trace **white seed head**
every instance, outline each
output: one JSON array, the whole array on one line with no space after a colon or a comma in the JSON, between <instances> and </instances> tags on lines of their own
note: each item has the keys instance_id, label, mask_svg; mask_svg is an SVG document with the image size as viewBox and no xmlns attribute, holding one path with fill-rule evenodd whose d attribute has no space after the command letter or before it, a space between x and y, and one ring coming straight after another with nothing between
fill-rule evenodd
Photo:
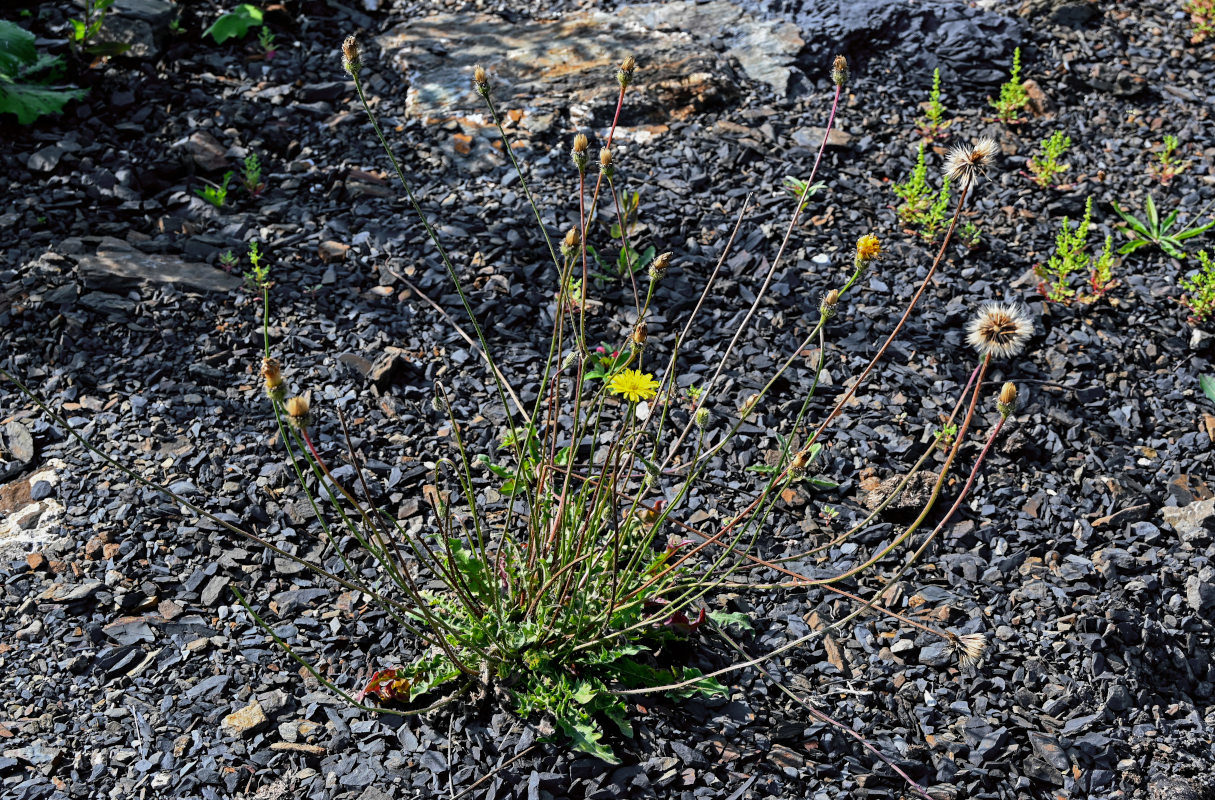
<instances>
[{"instance_id":1,"label":"white seed head","mask_svg":"<svg viewBox=\"0 0 1215 800\"><path fill-rule=\"evenodd\" d=\"M1026 308L1017 304L996 302L985 304L967 326L967 342L976 349L980 356L1011 357L1021 353L1033 332L1033 324Z\"/></svg>"},{"instance_id":2,"label":"white seed head","mask_svg":"<svg viewBox=\"0 0 1215 800\"><path fill-rule=\"evenodd\" d=\"M998 148L997 142L990 138L983 138L969 147L964 145L953 148L948 155L945 167L945 173L954 183L959 190L969 189L980 174L985 174L985 170L993 161Z\"/></svg>"}]
</instances>

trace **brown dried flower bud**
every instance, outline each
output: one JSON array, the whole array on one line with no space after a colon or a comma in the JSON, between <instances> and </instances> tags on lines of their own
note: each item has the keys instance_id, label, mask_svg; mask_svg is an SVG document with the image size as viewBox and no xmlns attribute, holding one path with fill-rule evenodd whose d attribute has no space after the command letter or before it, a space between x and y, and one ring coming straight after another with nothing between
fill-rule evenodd
<instances>
[{"instance_id":1,"label":"brown dried flower bud","mask_svg":"<svg viewBox=\"0 0 1215 800\"><path fill-rule=\"evenodd\" d=\"M643 348L646 342L648 335L648 330L645 322L639 322L631 334L631 343L638 349Z\"/></svg>"},{"instance_id":2,"label":"brown dried flower bud","mask_svg":"<svg viewBox=\"0 0 1215 800\"><path fill-rule=\"evenodd\" d=\"M307 427L309 421L310 401L307 395L289 397L284 404L284 408L288 415L288 420L293 426L301 429Z\"/></svg>"},{"instance_id":3,"label":"brown dried flower bud","mask_svg":"<svg viewBox=\"0 0 1215 800\"><path fill-rule=\"evenodd\" d=\"M285 383L282 375L281 366L277 359L267 357L262 360L261 375L264 380L266 393L273 401L282 402L285 392Z\"/></svg>"},{"instance_id":4,"label":"brown dried flower bud","mask_svg":"<svg viewBox=\"0 0 1215 800\"><path fill-rule=\"evenodd\" d=\"M849 68L845 57L841 55L837 55L834 60L832 70L832 78L834 85L842 87L848 82L850 75Z\"/></svg>"},{"instance_id":5,"label":"brown dried flower bud","mask_svg":"<svg viewBox=\"0 0 1215 800\"><path fill-rule=\"evenodd\" d=\"M579 133L574 138L572 152L572 160L579 173L585 173L587 167L588 155L589 141L585 134Z\"/></svg>"},{"instance_id":6,"label":"brown dried flower bud","mask_svg":"<svg viewBox=\"0 0 1215 800\"><path fill-rule=\"evenodd\" d=\"M649 267L649 275L652 280L659 280L664 277L671 261L672 252L663 252L654 258Z\"/></svg>"},{"instance_id":7,"label":"brown dried flower bud","mask_svg":"<svg viewBox=\"0 0 1215 800\"><path fill-rule=\"evenodd\" d=\"M580 235L577 227L571 227L568 231L563 240L561 247L561 252L566 259L570 258L579 247L580 239Z\"/></svg>"},{"instance_id":8,"label":"brown dried flower bud","mask_svg":"<svg viewBox=\"0 0 1215 800\"><path fill-rule=\"evenodd\" d=\"M474 69L474 85L477 92L483 97L488 95L489 91L489 85L486 71L482 66L478 65Z\"/></svg>"},{"instance_id":9,"label":"brown dried flower bud","mask_svg":"<svg viewBox=\"0 0 1215 800\"><path fill-rule=\"evenodd\" d=\"M997 408L1003 419L1006 418L1015 410L1018 397L1017 389L1014 383L1010 382L1006 382L1003 386L997 400Z\"/></svg>"},{"instance_id":10,"label":"brown dried flower bud","mask_svg":"<svg viewBox=\"0 0 1215 800\"><path fill-rule=\"evenodd\" d=\"M599 152L599 156L600 172L610 179L614 176L614 171L612 151L607 147L602 147Z\"/></svg>"},{"instance_id":11,"label":"brown dried flower bud","mask_svg":"<svg viewBox=\"0 0 1215 800\"><path fill-rule=\"evenodd\" d=\"M354 35L350 35L345 38L342 45L343 57L343 66L346 72L356 77L362 66L362 56L360 47L357 39Z\"/></svg>"},{"instance_id":12,"label":"brown dried flower bud","mask_svg":"<svg viewBox=\"0 0 1215 800\"><path fill-rule=\"evenodd\" d=\"M791 470L798 474L803 473L809 465L812 457L809 449L805 449L797 452L791 461L790 466Z\"/></svg>"},{"instance_id":13,"label":"brown dried flower bud","mask_svg":"<svg viewBox=\"0 0 1215 800\"><path fill-rule=\"evenodd\" d=\"M617 80L622 89L630 85L632 81L634 72L636 65L636 61L634 57L630 55L621 63L617 73Z\"/></svg>"},{"instance_id":14,"label":"brown dried flower bud","mask_svg":"<svg viewBox=\"0 0 1215 800\"><path fill-rule=\"evenodd\" d=\"M820 305L820 313L826 320L835 315L840 296L840 292L836 289L832 289L823 296Z\"/></svg>"}]
</instances>

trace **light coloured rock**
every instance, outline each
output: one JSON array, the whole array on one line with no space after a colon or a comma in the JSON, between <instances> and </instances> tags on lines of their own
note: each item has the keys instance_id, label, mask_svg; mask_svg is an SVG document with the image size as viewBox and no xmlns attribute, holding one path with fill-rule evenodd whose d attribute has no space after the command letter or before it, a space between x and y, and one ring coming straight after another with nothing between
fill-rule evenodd
<instances>
[{"instance_id":1,"label":"light coloured rock","mask_svg":"<svg viewBox=\"0 0 1215 800\"><path fill-rule=\"evenodd\" d=\"M781 97L787 93L792 79L801 75L793 63L803 43L794 24L759 20L727 0L715 0L702 4L683 1L629 6L612 13L599 10L580 11L552 20L527 20L511 23L495 15L466 13L428 16L400 24L375 40L391 63L407 75L409 82L407 110L417 117L443 119L485 114L485 105L472 88L472 69L479 64L488 70L495 101L501 112L524 113L518 121L525 130L533 130L527 118L566 113L575 125L607 126L614 111L616 66L631 54L639 61L628 105L628 124L658 123L727 102L739 93L728 61L735 59L748 80L766 84ZM714 39L726 44L724 58L709 45ZM474 149L471 142L462 141L461 149Z\"/></svg>"},{"instance_id":2,"label":"light coloured rock","mask_svg":"<svg viewBox=\"0 0 1215 800\"><path fill-rule=\"evenodd\" d=\"M1168 506L1161 509L1160 514L1164 521L1175 529L1184 542L1188 542L1207 535L1205 524L1206 520L1215 515L1215 498L1192 502L1182 507Z\"/></svg>"},{"instance_id":3,"label":"light coloured rock","mask_svg":"<svg viewBox=\"0 0 1215 800\"><path fill-rule=\"evenodd\" d=\"M220 726L236 736L246 736L251 735L266 726L269 721L260 703L255 701L247 706L224 717Z\"/></svg>"}]
</instances>

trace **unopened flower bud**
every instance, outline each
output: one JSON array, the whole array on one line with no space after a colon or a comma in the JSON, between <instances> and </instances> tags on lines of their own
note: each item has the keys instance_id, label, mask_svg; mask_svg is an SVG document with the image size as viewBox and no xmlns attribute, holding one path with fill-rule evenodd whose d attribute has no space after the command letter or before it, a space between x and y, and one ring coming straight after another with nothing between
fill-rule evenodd
<instances>
[{"instance_id":1,"label":"unopened flower bud","mask_svg":"<svg viewBox=\"0 0 1215 800\"><path fill-rule=\"evenodd\" d=\"M345 38L342 45L343 57L343 67L350 75L356 77L362 67L362 56L360 47L357 39L354 35L350 35Z\"/></svg>"},{"instance_id":2,"label":"unopened flower bud","mask_svg":"<svg viewBox=\"0 0 1215 800\"><path fill-rule=\"evenodd\" d=\"M811 461L811 454L808 448L797 452L791 461L790 466L791 471L796 475L800 475L804 473Z\"/></svg>"},{"instance_id":3,"label":"unopened flower bud","mask_svg":"<svg viewBox=\"0 0 1215 800\"><path fill-rule=\"evenodd\" d=\"M837 55L834 60L832 71L832 80L835 85L842 87L848 82L850 74L846 58L841 55Z\"/></svg>"},{"instance_id":4,"label":"unopened flower bud","mask_svg":"<svg viewBox=\"0 0 1215 800\"><path fill-rule=\"evenodd\" d=\"M997 409L1003 418L1007 418L1015 409L1017 404L1018 394L1015 384L1011 382L1006 382L1002 388L997 401Z\"/></svg>"},{"instance_id":5,"label":"unopened flower bud","mask_svg":"<svg viewBox=\"0 0 1215 800\"><path fill-rule=\"evenodd\" d=\"M307 395L301 396L294 396L286 400L283 407L288 415L288 420L291 425L299 429L303 429L307 427L309 423L310 401Z\"/></svg>"},{"instance_id":6,"label":"unopened flower bud","mask_svg":"<svg viewBox=\"0 0 1215 800\"><path fill-rule=\"evenodd\" d=\"M820 313L824 319L829 319L835 315L836 311L836 307L840 298L840 294L838 290L832 289L823 296L820 305Z\"/></svg>"},{"instance_id":7,"label":"unopened flower bud","mask_svg":"<svg viewBox=\"0 0 1215 800\"><path fill-rule=\"evenodd\" d=\"M261 374L264 380L266 393L273 402L282 402L285 395L286 386L282 375L280 362L273 358L265 358L262 363Z\"/></svg>"},{"instance_id":8,"label":"unopened flower bud","mask_svg":"<svg viewBox=\"0 0 1215 800\"><path fill-rule=\"evenodd\" d=\"M612 151L607 147L602 147L599 152L600 172L610 179L614 176L614 167L612 161Z\"/></svg>"},{"instance_id":9,"label":"unopened flower bud","mask_svg":"<svg viewBox=\"0 0 1215 800\"><path fill-rule=\"evenodd\" d=\"M580 354L576 350L568 353L563 359L561 366L562 370L567 370L574 366L580 360Z\"/></svg>"},{"instance_id":10,"label":"unopened flower bud","mask_svg":"<svg viewBox=\"0 0 1215 800\"><path fill-rule=\"evenodd\" d=\"M753 411L760 398L758 393L753 393L746 399L740 408L740 417L744 419L748 417Z\"/></svg>"},{"instance_id":11,"label":"unopened flower bud","mask_svg":"<svg viewBox=\"0 0 1215 800\"><path fill-rule=\"evenodd\" d=\"M575 136L572 151L572 160L579 173L585 173L588 161L588 155L589 141L585 134L580 133Z\"/></svg>"},{"instance_id":12,"label":"unopened flower bud","mask_svg":"<svg viewBox=\"0 0 1215 800\"><path fill-rule=\"evenodd\" d=\"M446 413L447 408L442 395L438 391L432 396L431 403L431 409L438 413Z\"/></svg>"},{"instance_id":13,"label":"unopened flower bud","mask_svg":"<svg viewBox=\"0 0 1215 800\"><path fill-rule=\"evenodd\" d=\"M671 252L664 252L655 257L651 262L649 268L649 275L652 280L659 280L664 277L669 266L672 255Z\"/></svg>"},{"instance_id":14,"label":"unopened flower bud","mask_svg":"<svg viewBox=\"0 0 1215 800\"><path fill-rule=\"evenodd\" d=\"M634 57L630 55L621 63L617 73L617 79L621 88L626 88L632 83L633 75L636 66L636 62Z\"/></svg>"},{"instance_id":15,"label":"unopened flower bud","mask_svg":"<svg viewBox=\"0 0 1215 800\"><path fill-rule=\"evenodd\" d=\"M694 417L695 423L702 431L705 427L706 429L710 416L708 409L701 407L696 410Z\"/></svg>"},{"instance_id":16,"label":"unopened flower bud","mask_svg":"<svg viewBox=\"0 0 1215 800\"><path fill-rule=\"evenodd\" d=\"M575 227L569 229L563 240L561 247L562 255L567 259L571 258L578 248L580 241L579 230Z\"/></svg>"},{"instance_id":17,"label":"unopened flower bud","mask_svg":"<svg viewBox=\"0 0 1215 800\"><path fill-rule=\"evenodd\" d=\"M474 68L474 85L476 90L482 97L486 97L489 93L489 85L486 70L479 65Z\"/></svg>"},{"instance_id":18,"label":"unopened flower bud","mask_svg":"<svg viewBox=\"0 0 1215 800\"><path fill-rule=\"evenodd\" d=\"M640 321L632 332L630 341L633 346L638 349L644 348L648 335L646 323Z\"/></svg>"}]
</instances>

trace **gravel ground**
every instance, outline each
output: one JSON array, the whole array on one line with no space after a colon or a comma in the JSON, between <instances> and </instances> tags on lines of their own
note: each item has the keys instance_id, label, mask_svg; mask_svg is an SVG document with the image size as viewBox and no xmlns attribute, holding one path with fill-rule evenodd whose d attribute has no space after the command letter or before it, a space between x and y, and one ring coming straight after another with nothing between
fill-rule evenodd
<instances>
[{"instance_id":1,"label":"gravel ground","mask_svg":"<svg viewBox=\"0 0 1215 800\"><path fill-rule=\"evenodd\" d=\"M793 551L859 514L873 485L907 469L974 369L964 326L982 300L1025 302L1037 328L1026 355L997 364L990 381L1016 380L1025 398L967 501L924 560L902 578L889 606L960 633L985 633L990 645L978 665L961 669L935 638L872 615L767 663L772 677L864 738L936 797L1211 797L1215 751L1215 497L1208 485L1215 414L1198 383L1212 365L1212 334L1188 323L1177 279L1194 267L1147 248L1120 260L1115 289L1094 305L1048 304L1031 269L1051 255L1059 223L1094 200L1094 233L1113 232L1112 199L1139 210L1147 196L1192 220L1215 196L1212 42L1194 45L1178 4L986 0L913 5L860 2L841 20L809 3L753 3L755 13L797 23L806 42L789 98L740 78L737 98L664 123L626 119L617 155L625 184L641 191L645 238L676 255L649 327L657 348L691 309L749 191L756 201L688 358L689 375L713 368L776 250L790 209L780 179L807 173L830 100L826 55L842 48L855 66L838 125L848 138L827 149L817 194L750 332L727 365L717 413L728 414L806 334L858 235L876 231L887 253L832 323L817 419L866 362L926 273L933 253L896 223L891 183L912 171L918 139L913 123L939 65L955 143L993 135L1003 151L970 205L979 247L954 246L885 363L831 431L823 471L839 488L798 490L758 545L764 555ZM218 5L182 4L180 36L153 15L154 51L80 72L90 98L28 128L2 118L0 359L105 452L295 554L323 558L312 513L295 484L258 385L259 305L218 257L257 238L274 262L272 346L320 409L343 408L384 500L410 526L428 523L420 487L452 443L428 404L435 380L447 385L479 451L490 450L501 417L475 354L423 296L458 318L459 304L417 222L392 192L381 154L341 75L336 45L353 29L373 36L407 19L460 6L316 2L269 16L282 48L268 63L254 45L199 43ZM521 721L487 699L403 721L347 708L281 652L238 605L230 587L249 591L281 637L347 688L416 650L376 609L142 488L78 446L6 383L0 385L0 512L10 534L2 546L0 796L7 798L309 798L373 800L402 797L705 798L912 797L907 783L846 733L814 719L753 668L729 676L729 699L645 702L634 708L635 739L612 741L625 764L614 768L542 739L542 720ZM474 308L525 402L554 297L543 248L508 164L491 161L470 177L454 122L426 124L405 114L406 87L373 54L371 92L472 293ZM746 591L713 602L749 611L758 626L745 648L764 654L853 608L819 590ZM549 132L521 137L531 183L555 232L577 217L565 151L573 127L559 115ZM738 487L743 467L764 462L812 369L806 359L714 471ZM986 119L1016 44L1047 106L1016 127ZM216 212L193 193L252 149L264 158L267 193ZM1056 128L1072 136L1065 186L1042 190L1026 178L1026 160ZM610 283L598 288L595 325L609 343L627 335L630 292ZM1148 171L1164 134L1176 135L1189 168L1163 187ZM512 19L578 13L577 3L476 5ZM736 658L707 637L688 646L688 663L714 669ZM49 3L25 24L50 41L67 15ZM863 551L882 545L906 519L895 512L860 538ZM113 269L139 254L158 257L132 278ZM341 460L336 426L321 422L322 449ZM856 563L855 547L831 550L829 564ZM842 511L834 524L818 515L825 504ZM989 408L975 422L984 433L996 418Z\"/></svg>"}]
</instances>

